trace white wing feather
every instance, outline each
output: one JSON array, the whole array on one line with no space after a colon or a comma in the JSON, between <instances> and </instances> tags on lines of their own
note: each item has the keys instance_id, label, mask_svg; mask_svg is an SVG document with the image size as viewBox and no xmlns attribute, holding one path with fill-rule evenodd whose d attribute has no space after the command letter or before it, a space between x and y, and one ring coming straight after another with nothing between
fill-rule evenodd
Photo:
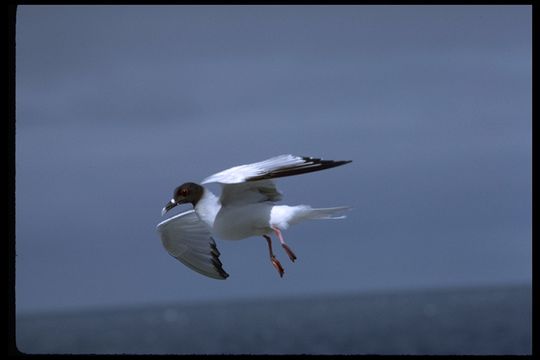
<instances>
[{"instance_id":1,"label":"white wing feather","mask_svg":"<svg viewBox=\"0 0 540 360\"><path fill-rule=\"evenodd\" d=\"M222 185L222 193L220 197L220 201L223 206L234 204L244 204L268 201L277 201L281 199L282 195L277 189L274 183L271 179L287 176L297 175L326 169L342 165L351 161L343 161L323 160L318 158L308 157L302 157L288 154L278 156L262 161L254 163L236 166L222 171L205 178L201 184L216 182Z\"/></svg>"},{"instance_id":2,"label":"white wing feather","mask_svg":"<svg viewBox=\"0 0 540 360\"><path fill-rule=\"evenodd\" d=\"M219 259L220 254L216 247L215 242L205 224L199 218L194 210L189 210L168 219L162 222L157 225L157 230L160 235L162 243L168 253L193 270L211 278L220 279L226 279L229 275L223 270L222 265Z\"/></svg>"},{"instance_id":3,"label":"white wing feather","mask_svg":"<svg viewBox=\"0 0 540 360\"><path fill-rule=\"evenodd\" d=\"M250 164L236 166L222 171L212 175L204 179L201 184L216 182L224 184L235 184L244 182L251 178L262 176L278 169L293 167L296 165L300 165L305 163L305 159L301 157L296 156L290 155L281 155L262 161Z\"/></svg>"}]
</instances>

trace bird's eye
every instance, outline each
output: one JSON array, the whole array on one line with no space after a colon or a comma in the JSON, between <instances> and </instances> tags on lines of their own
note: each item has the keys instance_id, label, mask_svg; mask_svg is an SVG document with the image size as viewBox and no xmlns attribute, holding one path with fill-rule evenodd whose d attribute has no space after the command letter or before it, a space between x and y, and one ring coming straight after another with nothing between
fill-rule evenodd
<instances>
[{"instance_id":1,"label":"bird's eye","mask_svg":"<svg viewBox=\"0 0 540 360\"><path fill-rule=\"evenodd\" d=\"M183 190L182 188L180 192L181 196L186 197L188 195L189 191L188 189L184 188Z\"/></svg>"}]
</instances>

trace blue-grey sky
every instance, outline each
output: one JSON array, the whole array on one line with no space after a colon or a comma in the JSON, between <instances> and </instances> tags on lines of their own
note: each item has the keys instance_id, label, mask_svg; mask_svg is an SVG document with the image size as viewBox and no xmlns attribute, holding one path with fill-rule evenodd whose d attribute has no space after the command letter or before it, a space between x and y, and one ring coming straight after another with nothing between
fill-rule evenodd
<instances>
[{"instance_id":1,"label":"blue-grey sky","mask_svg":"<svg viewBox=\"0 0 540 360\"><path fill-rule=\"evenodd\" d=\"M16 300L17 312L116 305L127 305L395 289L531 282L531 6L20 6L17 11L16 40ZM251 238L236 242L216 240L229 278L225 281L211 280L185 267L165 252L155 230L162 209L179 183L197 181L220 170L286 153L354 161L344 167L278 180L286 204L310 204L318 207L352 205L347 220L302 222L283 233L299 258L293 265L278 245L275 252L286 269L282 280L270 263L264 238Z\"/></svg>"}]
</instances>

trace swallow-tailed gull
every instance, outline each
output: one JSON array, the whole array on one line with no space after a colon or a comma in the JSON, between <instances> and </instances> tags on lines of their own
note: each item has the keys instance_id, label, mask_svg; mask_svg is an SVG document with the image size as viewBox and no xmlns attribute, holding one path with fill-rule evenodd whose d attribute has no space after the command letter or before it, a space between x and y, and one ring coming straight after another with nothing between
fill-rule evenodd
<instances>
[{"instance_id":1,"label":"swallow-tailed gull","mask_svg":"<svg viewBox=\"0 0 540 360\"><path fill-rule=\"evenodd\" d=\"M272 179L328 169L349 163L352 160L335 161L309 157L302 157L290 155L281 155L260 162L236 166L212 175L204 179L200 184L219 183L223 187L219 198L202 185L191 182L184 183L175 189L172 198L162 210L162 215L178 205L188 203L193 204L193 209L174 216L158 224L157 229L166 250L172 255L194 271L215 279L225 279L229 276L223 269L213 235L226 240L236 240L254 236L261 236L267 240L271 262L282 278L284 271L282 266L273 253L270 234L275 233L291 261L295 262L296 256L284 240L281 231L286 229L291 225L307 219L340 219L345 217L342 213L350 207L314 208L307 205L286 206L274 204L282 199L282 195L277 189Z\"/></svg>"}]
</instances>

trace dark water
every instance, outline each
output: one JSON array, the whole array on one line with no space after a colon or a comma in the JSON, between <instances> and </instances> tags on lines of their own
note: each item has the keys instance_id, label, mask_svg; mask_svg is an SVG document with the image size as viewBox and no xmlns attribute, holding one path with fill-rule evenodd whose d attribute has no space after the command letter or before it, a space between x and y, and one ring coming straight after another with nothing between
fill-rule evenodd
<instances>
[{"instance_id":1,"label":"dark water","mask_svg":"<svg viewBox=\"0 0 540 360\"><path fill-rule=\"evenodd\" d=\"M531 354L532 302L531 288L526 286L492 288L422 291L283 299L275 300L160 306L141 308L100 310L74 313L16 316L16 342L19 350L28 353L42 353L181 354L190 353L219 354L223 353L274 354L300 353L315 354Z\"/></svg>"}]
</instances>

